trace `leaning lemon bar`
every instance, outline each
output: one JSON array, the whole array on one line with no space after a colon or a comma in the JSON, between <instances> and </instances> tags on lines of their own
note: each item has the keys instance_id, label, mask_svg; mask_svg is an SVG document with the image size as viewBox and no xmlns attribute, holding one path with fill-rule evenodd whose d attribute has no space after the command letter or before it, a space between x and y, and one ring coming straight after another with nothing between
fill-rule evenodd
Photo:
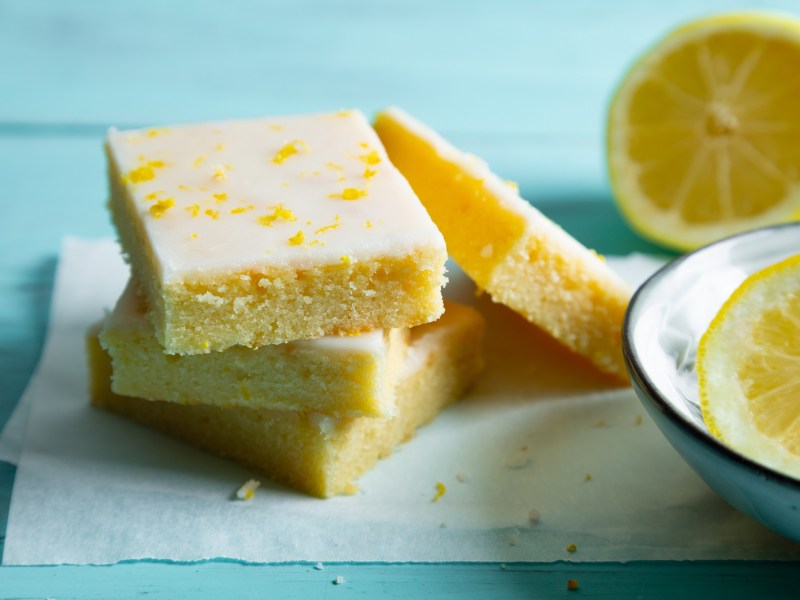
<instances>
[{"instance_id":1,"label":"leaning lemon bar","mask_svg":"<svg viewBox=\"0 0 800 600\"><path fill-rule=\"evenodd\" d=\"M484 327L482 317L473 309L448 302L446 312L438 321L412 329L409 349L401 369L396 389L397 414L392 418L335 418L315 412L241 408L223 408L205 405L181 405L169 402L156 402L115 394L110 389L111 360L98 341L99 325L88 333L88 347L91 402L97 406L112 411L222 456L231 458L272 478L314 496L325 497L353 492L357 489L354 481L381 459L390 455L396 445L412 437L416 429L433 419L444 407L458 399L471 384L483 366L480 347Z\"/></svg>"},{"instance_id":2,"label":"leaning lemon bar","mask_svg":"<svg viewBox=\"0 0 800 600\"><path fill-rule=\"evenodd\" d=\"M601 257L583 246L518 195L517 189L494 174L482 160L458 150L425 125L398 109L392 108L378 115L374 125L392 160L407 178L444 236L451 256L471 278L495 300L518 312L571 349L587 357L603 371L626 379L621 349L621 327L631 292L629 286L606 265Z\"/></svg>"},{"instance_id":3,"label":"leaning lemon bar","mask_svg":"<svg viewBox=\"0 0 800 600\"><path fill-rule=\"evenodd\" d=\"M237 346L223 352L195 355L166 355L160 345L131 280L113 310L105 320L99 341L113 359L112 389L115 393L147 399L189 404L313 411L336 416L393 416L395 407L394 396L397 373L405 356L409 330L405 328L375 330L352 336L326 336L321 338L268 345L253 349Z\"/></svg>"},{"instance_id":4,"label":"leaning lemon bar","mask_svg":"<svg viewBox=\"0 0 800 600\"><path fill-rule=\"evenodd\" d=\"M356 110L336 113L195 124L145 130L110 131L107 140L111 213L122 245L141 288L158 340L168 354L197 354L240 345L251 347L377 328L409 327L432 321L441 314L446 252L444 240L409 185L389 160L369 122Z\"/></svg>"}]
</instances>

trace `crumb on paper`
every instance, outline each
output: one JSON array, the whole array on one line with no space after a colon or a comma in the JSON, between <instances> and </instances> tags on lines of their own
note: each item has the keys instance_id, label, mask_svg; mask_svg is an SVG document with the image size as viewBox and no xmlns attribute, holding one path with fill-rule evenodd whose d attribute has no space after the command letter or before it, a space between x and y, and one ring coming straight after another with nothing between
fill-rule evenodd
<instances>
[{"instance_id":1,"label":"crumb on paper","mask_svg":"<svg viewBox=\"0 0 800 600\"><path fill-rule=\"evenodd\" d=\"M579 588L579 583L577 579L569 579L567 582L567 589L571 591L578 590Z\"/></svg>"},{"instance_id":2,"label":"crumb on paper","mask_svg":"<svg viewBox=\"0 0 800 600\"><path fill-rule=\"evenodd\" d=\"M346 581L344 577L340 575L341 576L337 576L333 581L333 585L341 585L345 583Z\"/></svg>"},{"instance_id":3,"label":"crumb on paper","mask_svg":"<svg viewBox=\"0 0 800 600\"><path fill-rule=\"evenodd\" d=\"M236 493L236 497L240 500L247 501L252 500L255 494L255 490L261 485L260 481L251 479L244 484L240 487Z\"/></svg>"},{"instance_id":4,"label":"crumb on paper","mask_svg":"<svg viewBox=\"0 0 800 600\"><path fill-rule=\"evenodd\" d=\"M432 500L433 504L434 503L438 502L441 497L446 493L446 488L445 484L441 482L437 482L435 486L436 488L436 492Z\"/></svg>"},{"instance_id":5,"label":"crumb on paper","mask_svg":"<svg viewBox=\"0 0 800 600\"><path fill-rule=\"evenodd\" d=\"M500 565L500 569L502 570L506 570L507 569L507 565L505 563L501 563Z\"/></svg>"},{"instance_id":6,"label":"crumb on paper","mask_svg":"<svg viewBox=\"0 0 800 600\"><path fill-rule=\"evenodd\" d=\"M519 543L520 539L520 532L518 529L514 529L509 533L508 538L508 545L513 547Z\"/></svg>"},{"instance_id":7,"label":"crumb on paper","mask_svg":"<svg viewBox=\"0 0 800 600\"><path fill-rule=\"evenodd\" d=\"M506 467L513 470L522 469L530 465L531 460L528 451L528 446L523 446L508 455L505 462Z\"/></svg>"},{"instance_id":8,"label":"crumb on paper","mask_svg":"<svg viewBox=\"0 0 800 600\"><path fill-rule=\"evenodd\" d=\"M595 422L594 427L597 428L603 428L606 426L606 422L603 420L599 420Z\"/></svg>"},{"instance_id":9,"label":"crumb on paper","mask_svg":"<svg viewBox=\"0 0 800 600\"><path fill-rule=\"evenodd\" d=\"M566 546L566 551L570 553L572 553L576 552L577 548L576 544L572 543Z\"/></svg>"},{"instance_id":10,"label":"crumb on paper","mask_svg":"<svg viewBox=\"0 0 800 600\"><path fill-rule=\"evenodd\" d=\"M589 482L587 481L592 481L593 478L591 474L591 473L586 472L588 473L585 474L584 481Z\"/></svg>"},{"instance_id":11,"label":"crumb on paper","mask_svg":"<svg viewBox=\"0 0 800 600\"><path fill-rule=\"evenodd\" d=\"M446 529L448 527L447 523L443 522L441 522L439 527L443 529Z\"/></svg>"},{"instance_id":12,"label":"crumb on paper","mask_svg":"<svg viewBox=\"0 0 800 600\"><path fill-rule=\"evenodd\" d=\"M468 474L464 472L458 472L456 475L456 480L460 483L466 483L470 478Z\"/></svg>"},{"instance_id":13,"label":"crumb on paper","mask_svg":"<svg viewBox=\"0 0 800 600\"><path fill-rule=\"evenodd\" d=\"M318 562L314 565L314 569L319 571L324 570L324 565L322 562Z\"/></svg>"},{"instance_id":14,"label":"crumb on paper","mask_svg":"<svg viewBox=\"0 0 800 600\"><path fill-rule=\"evenodd\" d=\"M643 421L643 419L642 415L636 415L634 422L635 425L638 426L642 425Z\"/></svg>"},{"instance_id":15,"label":"crumb on paper","mask_svg":"<svg viewBox=\"0 0 800 600\"><path fill-rule=\"evenodd\" d=\"M539 510L536 508L531 508L528 513L528 520L530 524L538 524L541 518Z\"/></svg>"}]
</instances>

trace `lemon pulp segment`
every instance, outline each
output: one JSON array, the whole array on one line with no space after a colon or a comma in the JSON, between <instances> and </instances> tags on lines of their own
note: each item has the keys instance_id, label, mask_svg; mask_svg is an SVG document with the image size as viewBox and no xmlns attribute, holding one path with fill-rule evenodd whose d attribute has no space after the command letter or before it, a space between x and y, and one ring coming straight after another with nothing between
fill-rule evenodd
<instances>
[{"instance_id":1,"label":"lemon pulp segment","mask_svg":"<svg viewBox=\"0 0 800 600\"><path fill-rule=\"evenodd\" d=\"M701 407L706 423L713 434L748 456L794 475L800 475L800 253L750 276L723 306L700 341L697 364Z\"/></svg>"},{"instance_id":2,"label":"lemon pulp segment","mask_svg":"<svg viewBox=\"0 0 800 600\"><path fill-rule=\"evenodd\" d=\"M800 213L800 76L800 23L794 19L755 13L709 17L679 28L656 45L628 73L611 104L608 127L608 160L614 194L624 215L643 235L668 246L687 250L746 229L797 218Z\"/></svg>"}]
</instances>

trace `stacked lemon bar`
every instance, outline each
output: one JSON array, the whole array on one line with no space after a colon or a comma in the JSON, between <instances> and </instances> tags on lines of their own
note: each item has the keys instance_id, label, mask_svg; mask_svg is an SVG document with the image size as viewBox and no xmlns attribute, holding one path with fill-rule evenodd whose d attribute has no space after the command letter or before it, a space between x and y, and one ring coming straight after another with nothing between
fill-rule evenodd
<instances>
[{"instance_id":1,"label":"stacked lemon bar","mask_svg":"<svg viewBox=\"0 0 800 600\"><path fill-rule=\"evenodd\" d=\"M109 317L88 335L92 403L242 463L310 494L324 497L354 491L353 481L464 391L481 368L480 345L482 318L470 308L443 302L445 241L402 175L392 166L377 135L358 111L345 111L329 114L197 124L158 129L110 132L107 142L112 217L132 272L131 281Z\"/></svg>"}]
</instances>

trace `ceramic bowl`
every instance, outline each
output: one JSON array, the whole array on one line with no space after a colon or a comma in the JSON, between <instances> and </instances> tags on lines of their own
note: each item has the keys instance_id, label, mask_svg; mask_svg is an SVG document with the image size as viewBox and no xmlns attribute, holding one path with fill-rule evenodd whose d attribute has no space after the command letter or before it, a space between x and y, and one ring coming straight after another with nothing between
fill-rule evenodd
<instances>
[{"instance_id":1,"label":"ceramic bowl","mask_svg":"<svg viewBox=\"0 0 800 600\"><path fill-rule=\"evenodd\" d=\"M629 306L623 330L623 352L633 387L648 412L671 444L695 471L721 496L738 509L783 535L800 542L800 480L780 473L741 454L712 436L704 423L699 406L695 360L698 341L723 303L747 276L769 265L800 252L800 222L751 231L722 240L673 261L657 272L638 289Z\"/></svg>"}]
</instances>

